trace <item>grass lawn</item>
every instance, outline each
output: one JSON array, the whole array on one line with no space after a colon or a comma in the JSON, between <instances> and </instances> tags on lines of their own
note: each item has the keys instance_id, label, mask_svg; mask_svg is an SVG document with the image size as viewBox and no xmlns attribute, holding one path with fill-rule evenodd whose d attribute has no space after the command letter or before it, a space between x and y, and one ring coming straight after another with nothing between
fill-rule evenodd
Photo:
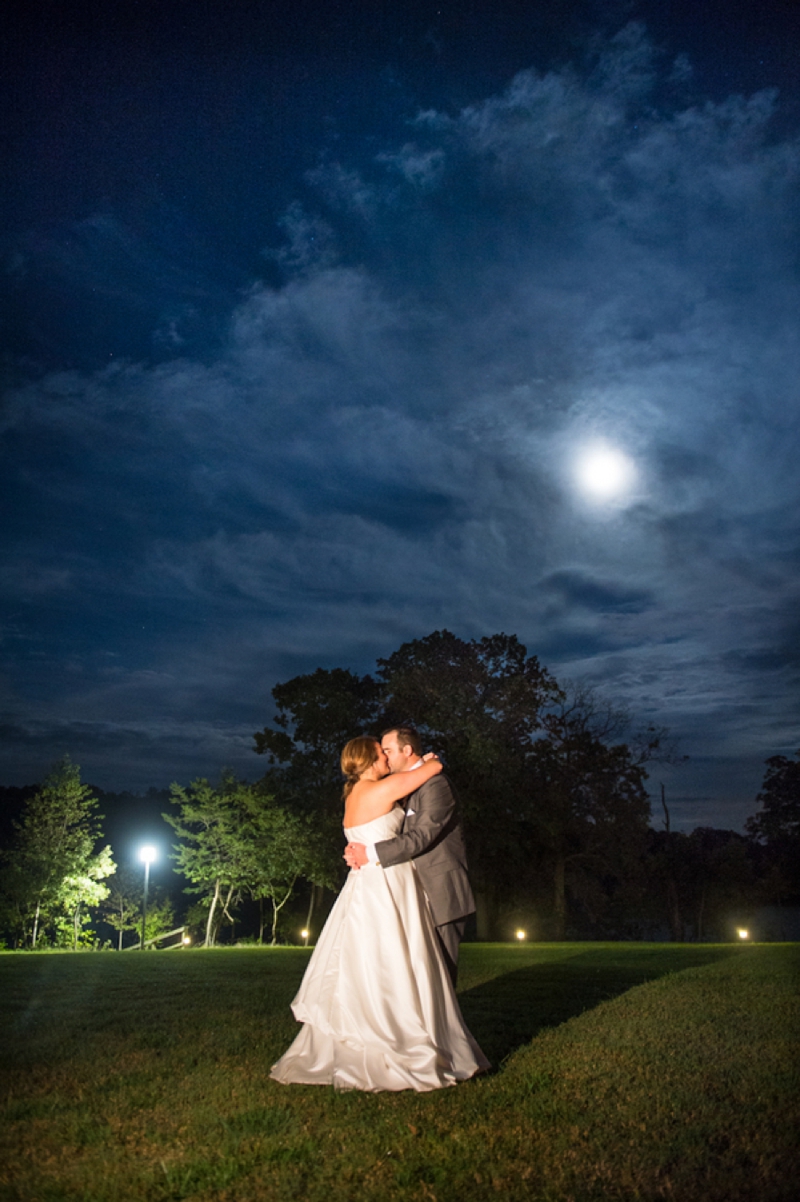
<instances>
[{"instance_id":1,"label":"grass lawn","mask_svg":"<svg viewBox=\"0 0 800 1202\"><path fill-rule=\"evenodd\" d=\"M549 1202L620 1199L786 1202L800 1196L800 1006L800 945L678 946L637 944L465 945L459 994L465 1018L496 1069L482 1079L428 1094L337 1094L329 1087L281 1086L267 1079L270 1066L292 1039L296 1027L288 1008L310 954L302 948L120 953L0 955L0 1038L2 1042L0 1198L40 1202L128 1202L191 1199L211 1201L386 1199L539 1199Z\"/></svg>"}]
</instances>

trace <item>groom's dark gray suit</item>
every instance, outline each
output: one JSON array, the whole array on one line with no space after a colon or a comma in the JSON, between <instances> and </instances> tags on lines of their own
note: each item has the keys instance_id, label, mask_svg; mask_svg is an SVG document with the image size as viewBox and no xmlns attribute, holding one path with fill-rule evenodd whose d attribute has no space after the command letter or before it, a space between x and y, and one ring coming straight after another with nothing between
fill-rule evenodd
<instances>
[{"instance_id":1,"label":"groom's dark gray suit","mask_svg":"<svg viewBox=\"0 0 800 1202\"><path fill-rule=\"evenodd\" d=\"M466 917L475 911L475 902L468 878L466 852L461 821L456 797L448 779L442 773L429 780L406 799L406 816L402 830L397 837L376 844L376 854L384 868L412 860L429 901L432 914L452 977L455 984L459 947Z\"/></svg>"}]
</instances>

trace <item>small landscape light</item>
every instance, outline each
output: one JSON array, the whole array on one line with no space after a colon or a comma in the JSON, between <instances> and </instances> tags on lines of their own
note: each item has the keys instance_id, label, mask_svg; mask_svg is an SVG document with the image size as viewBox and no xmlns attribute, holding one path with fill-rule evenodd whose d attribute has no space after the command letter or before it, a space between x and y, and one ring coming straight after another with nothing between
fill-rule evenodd
<instances>
[{"instance_id":1,"label":"small landscape light","mask_svg":"<svg viewBox=\"0 0 800 1202\"><path fill-rule=\"evenodd\" d=\"M518 929L515 933L515 936L518 941L522 942L526 940L526 931L522 929Z\"/></svg>"},{"instance_id":2,"label":"small landscape light","mask_svg":"<svg viewBox=\"0 0 800 1202\"><path fill-rule=\"evenodd\" d=\"M750 935L749 930L745 928L738 928L737 933L740 940L744 941L749 939Z\"/></svg>"},{"instance_id":3,"label":"small landscape light","mask_svg":"<svg viewBox=\"0 0 800 1202\"><path fill-rule=\"evenodd\" d=\"M182 938L182 946L189 946L191 943L191 938L188 934L184 934Z\"/></svg>"},{"instance_id":4,"label":"small landscape light","mask_svg":"<svg viewBox=\"0 0 800 1202\"><path fill-rule=\"evenodd\" d=\"M300 933L304 941L304 946L308 946L308 940L310 936L310 931L304 928Z\"/></svg>"}]
</instances>

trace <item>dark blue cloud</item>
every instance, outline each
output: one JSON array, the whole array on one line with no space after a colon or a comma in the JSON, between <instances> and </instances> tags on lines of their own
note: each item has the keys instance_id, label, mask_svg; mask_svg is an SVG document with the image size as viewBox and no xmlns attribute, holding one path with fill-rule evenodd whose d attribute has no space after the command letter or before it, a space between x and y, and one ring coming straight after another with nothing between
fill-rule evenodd
<instances>
[{"instance_id":1,"label":"dark blue cloud","mask_svg":"<svg viewBox=\"0 0 800 1202\"><path fill-rule=\"evenodd\" d=\"M562 570L551 574L541 582L541 587L551 592L570 607L575 606L603 613L615 612L640 613L652 606L656 598L644 590L631 588L622 582L609 582L597 580L577 571Z\"/></svg>"},{"instance_id":2,"label":"dark blue cloud","mask_svg":"<svg viewBox=\"0 0 800 1202\"><path fill-rule=\"evenodd\" d=\"M269 718L271 685L298 672L343 664L365 672L403 641L445 626L468 638L511 629L560 676L587 679L641 718L671 725L698 768L679 782L677 820L743 818L763 757L796 746L797 681L791 670L797 596L797 201L798 141L774 125L780 102L769 92L694 103L684 77L634 24L574 66L524 71L484 99L407 111L390 133L339 148L328 142L283 204L281 221L264 220L259 270L220 272L208 248L188 271L193 234L173 246L100 209L82 217L75 243L27 250L14 270L52 273L56 295L73 294L76 314L61 336L80 353L80 320L96 322L85 346L112 345L114 361L35 372L9 391L3 413L4 489L16 521L2 585L5 603L3 708L16 731L4 771L25 780L66 749L106 788L146 785L228 764L255 775L249 735ZM600 442L620 449L636 468L631 488L603 504L582 491L576 472L581 451Z\"/></svg>"}]
</instances>

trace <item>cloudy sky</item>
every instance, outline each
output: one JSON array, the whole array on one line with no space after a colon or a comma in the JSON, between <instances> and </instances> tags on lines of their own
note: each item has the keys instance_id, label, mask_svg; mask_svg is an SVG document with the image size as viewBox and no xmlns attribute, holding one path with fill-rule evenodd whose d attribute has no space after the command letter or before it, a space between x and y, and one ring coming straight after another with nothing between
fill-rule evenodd
<instances>
[{"instance_id":1,"label":"cloudy sky","mask_svg":"<svg viewBox=\"0 0 800 1202\"><path fill-rule=\"evenodd\" d=\"M664 780L677 824L738 827L753 810L766 756L800 747L798 192L800 161L799 8L776 0L685 2L326 0L50 3L29 0L11 22L3 53L2 314L2 486L4 513L0 784L28 784L68 751L90 781L112 791L162 785L231 767L254 779L262 769L251 736L270 719L272 685L321 666L367 671L402 643L444 627L465 638L512 632L560 679L587 679L640 720L669 726L689 763L652 774L654 796Z\"/></svg>"}]
</instances>

